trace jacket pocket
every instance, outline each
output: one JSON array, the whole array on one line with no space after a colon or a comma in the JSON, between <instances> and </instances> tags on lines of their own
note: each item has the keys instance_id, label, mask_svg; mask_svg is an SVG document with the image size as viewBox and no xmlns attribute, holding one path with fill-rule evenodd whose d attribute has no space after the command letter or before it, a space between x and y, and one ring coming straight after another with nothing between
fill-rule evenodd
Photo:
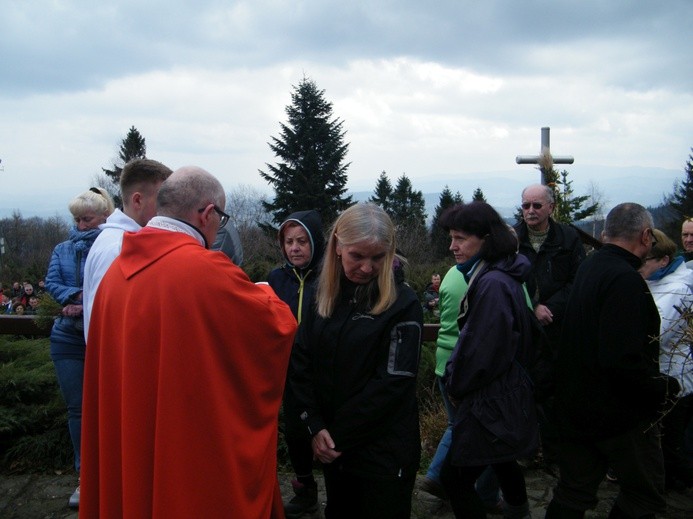
<instances>
[{"instance_id":1,"label":"jacket pocket","mask_svg":"<svg viewBox=\"0 0 693 519\"><path fill-rule=\"evenodd\" d=\"M390 333L390 341L388 357L388 364L387 368L388 374L410 377L416 377L418 370L422 333L421 327L418 322L411 321L397 323L392 329Z\"/></svg>"}]
</instances>

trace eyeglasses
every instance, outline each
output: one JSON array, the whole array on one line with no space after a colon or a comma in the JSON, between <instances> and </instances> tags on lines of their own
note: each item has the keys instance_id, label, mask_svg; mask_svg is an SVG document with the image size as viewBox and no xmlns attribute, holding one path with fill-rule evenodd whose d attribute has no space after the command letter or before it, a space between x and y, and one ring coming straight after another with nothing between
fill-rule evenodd
<instances>
[{"instance_id":1,"label":"eyeglasses","mask_svg":"<svg viewBox=\"0 0 693 519\"><path fill-rule=\"evenodd\" d=\"M223 211L215 204L213 204L213 208L220 218L220 223L219 227L221 228L224 227L229 220L230 219L230 215L229 215ZM198 210L198 213L201 213L208 207L206 206Z\"/></svg>"},{"instance_id":2,"label":"eyeglasses","mask_svg":"<svg viewBox=\"0 0 693 519\"><path fill-rule=\"evenodd\" d=\"M542 208L544 204L536 202L526 202L521 204L521 206L523 210L527 210L531 207L536 210L538 210Z\"/></svg>"},{"instance_id":3,"label":"eyeglasses","mask_svg":"<svg viewBox=\"0 0 693 519\"><path fill-rule=\"evenodd\" d=\"M652 240L651 247L655 247L657 245L658 241L656 238L652 229L649 229L650 231L651 236Z\"/></svg>"}]
</instances>

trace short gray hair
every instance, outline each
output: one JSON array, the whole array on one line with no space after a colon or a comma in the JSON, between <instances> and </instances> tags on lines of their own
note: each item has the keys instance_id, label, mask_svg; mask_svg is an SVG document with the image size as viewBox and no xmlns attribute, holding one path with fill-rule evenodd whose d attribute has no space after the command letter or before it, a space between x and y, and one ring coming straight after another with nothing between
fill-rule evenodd
<instances>
[{"instance_id":1,"label":"short gray hair","mask_svg":"<svg viewBox=\"0 0 693 519\"><path fill-rule=\"evenodd\" d=\"M534 188L540 188L544 191L544 195L548 202L555 205L555 194L553 189L546 185L542 184L534 184L524 188L521 195L524 199L524 195L527 189Z\"/></svg>"},{"instance_id":2,"label":"short gray hair","mask_svg":"<svg viewBox=\"0 0 693 519\"><path fill-rule=\"evenodd\" d=\"M222 184L212 175L204 169L193 166L185 166L177 170L163 182L157 196L158 215L178 218L186 220L189 214L211 203L223 208L225 196Z\"/></svg>"},{"instance_id":3,"label":"short gray hair","mask_svg":"<svg viewBox=\"0 0 693 519\"><path fill-rule=\"evenodd\" d=\"M607 215L604 228L604 235L609 239L618 239L631 240L635 238L647 228L654 228L653 220L651 214L642 206L636 203L623 203L614 207Z\"/></svg>"}]
</instances>

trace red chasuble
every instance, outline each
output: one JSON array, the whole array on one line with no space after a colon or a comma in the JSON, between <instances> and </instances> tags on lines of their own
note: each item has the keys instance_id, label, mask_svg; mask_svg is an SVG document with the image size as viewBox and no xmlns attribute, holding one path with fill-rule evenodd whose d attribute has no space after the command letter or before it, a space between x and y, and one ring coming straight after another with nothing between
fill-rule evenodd
<instances>
[{"instance_id":1,"label":"red chasuble","mask_svg":"<svg viewBox=\"0 0 693 519\"><path fill-rule=\"evenodd\" d=\"M194 239L182 233L146 228L138 233L125 234L121 253L102 280L93 307L86 359L82 427L82 454L80 518L214 518L263 519L283 517L276 465L277 422L296 322L287 305L277 298L268 286L256 285L222 253L206 250Z\"/></svg>"}]
</instances>

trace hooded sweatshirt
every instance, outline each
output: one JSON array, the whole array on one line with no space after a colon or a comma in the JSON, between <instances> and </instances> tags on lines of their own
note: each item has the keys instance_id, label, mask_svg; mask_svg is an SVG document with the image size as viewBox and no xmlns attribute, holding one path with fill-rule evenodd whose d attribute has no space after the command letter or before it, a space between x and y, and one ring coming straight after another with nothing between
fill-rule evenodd
<instances>
[{"instance_id":1,"label":"hooded sweatshirt","mask_svg":"<svg viewBox=\"0 0 693 519\"><path fill-rule=\"evenodd\" d=\"M278 240L286 264L271 271L268 277L268 282L280 299L287 303L300 324L302 317L309 311L317 282L319 270L324 251L325 242L320 214L315 210L293 212L280 226L278 234ZM292 222L297 223L303 227L307 233L311 246L311 258L307 266L300 268L295 267L288 258L283 245L284 231L287 225Z\"/></svg>"}]
</instances>

